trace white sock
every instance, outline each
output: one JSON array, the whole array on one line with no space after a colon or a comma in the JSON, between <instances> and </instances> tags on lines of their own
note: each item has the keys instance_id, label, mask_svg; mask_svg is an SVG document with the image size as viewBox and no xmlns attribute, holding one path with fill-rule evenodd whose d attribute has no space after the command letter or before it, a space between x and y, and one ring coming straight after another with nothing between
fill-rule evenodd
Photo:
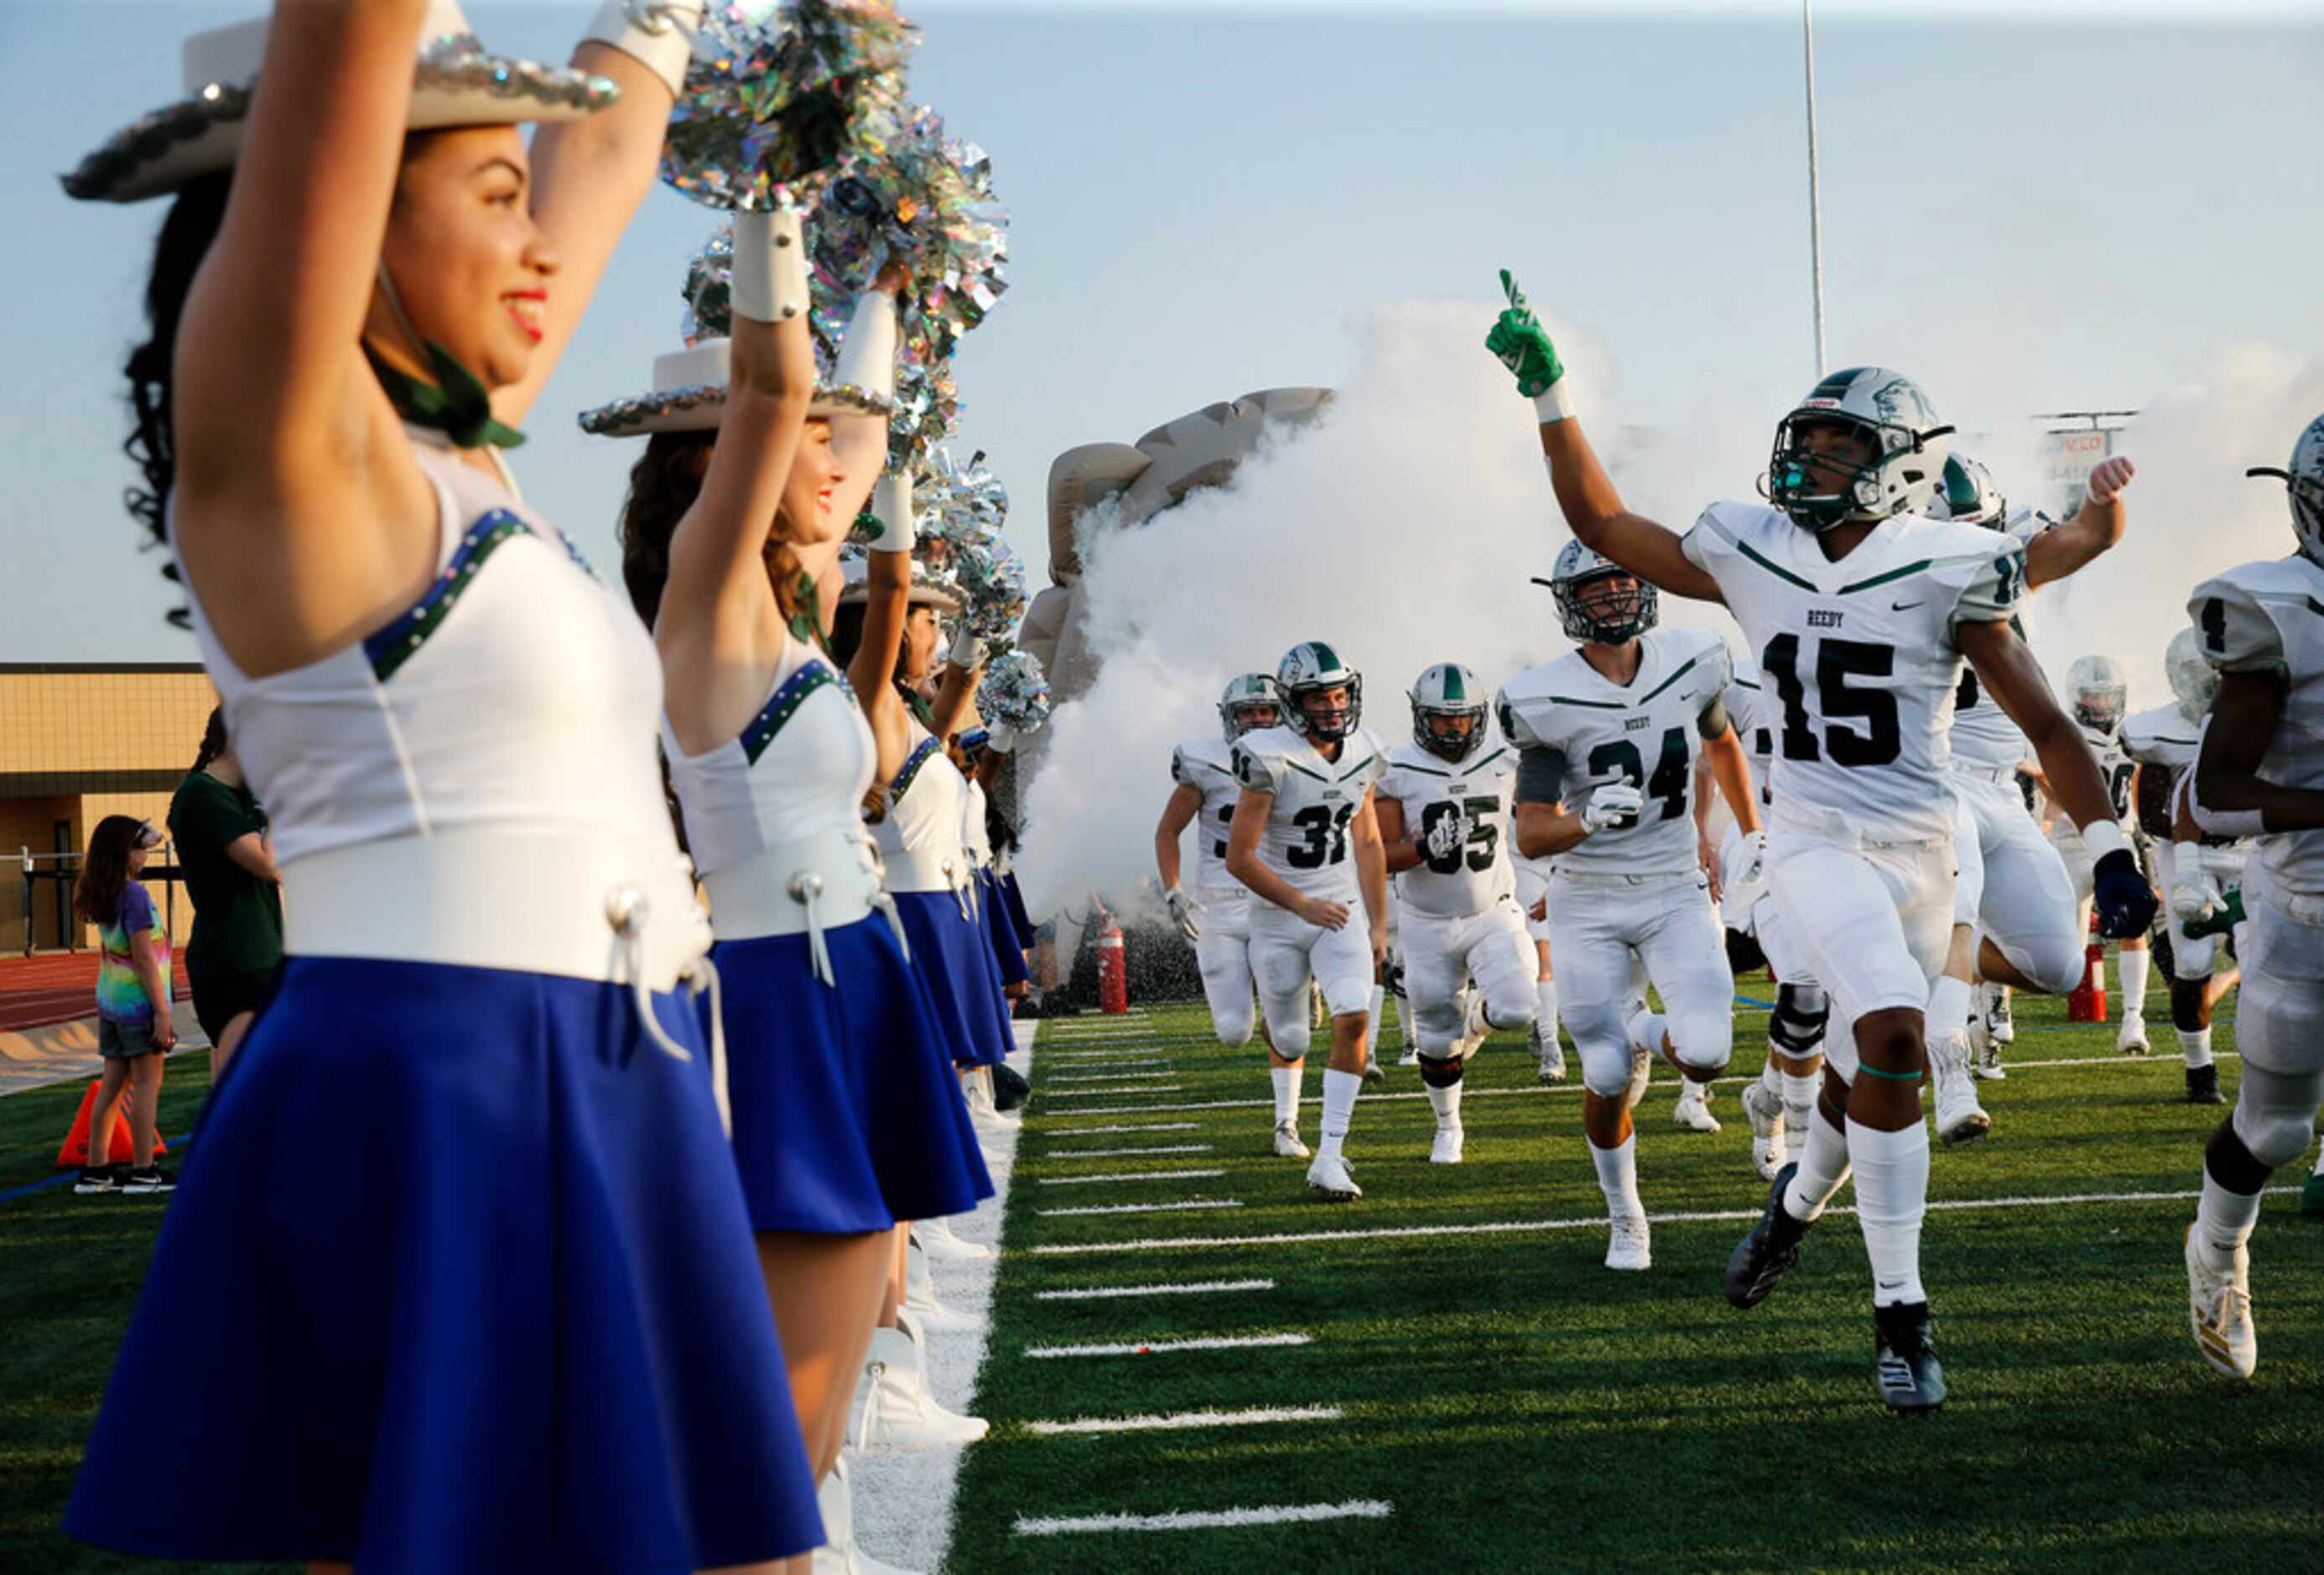
<instances>
[{"instance_id":1,"label":"white sock","mask_svg":"<svg viewBox=\"0 0 2324 1575\"><path fill-rule=\"evenodd\" d=\"M1558 1027L1558 998L1557 986L1554 979L1536 981L1537 1012L1536 1022L1541 1033L1545 1038L1555 1035Z\"/></svg>"},{"instance_id":2,"label":"white sock","mask_svg":"<svg viewBox=\"0 0 2324 1575\"><path fill-rule=\"evenodd\" d=\"M1795 1143L1793 1151L1799 1166L1782 1201L1785 1212L1797 1220L1813 1222L1850 1174L1850 1158L1847 1137L1812 1108L1804 1123L1804 1147Z\"/></svg>"},{"instance_id":3,"label":"white sock","mask_svg":"<svg viewBox=\"0 0 2324 1575\"><path fill-rule=\"evenodd\" d=\"M2319 1147L2318 1157L2312 1174L2320 1175L2324 1175L2324 1147Z\"/></svg>"},{"instance_id":4,"label":"white sock","mask_svg":"<svg viewBox=\"0 0 2324 1575\"><path fill-rule=\"evenodd\" d=\"M1426 1091L1440 1129L1455 1128L1462 1127L1461 1109L1463 1083L1457 1081L1444 1087L1427 1085Z\"/></svg>"},{"instance_id":5,"label":"white sock","mask_svg":"<svg viewBox=\"0 0 2324 1575\"><path fill-rule=\"evenodd\" d=\"M1617 1147L1609 1149L1589 1145L1600 1185L1607 1202L1609 1217L1618 1219L1642 1216L1645 1211L1637 1193L1634 1133Z\"/></svg>"},{"instance_id":6,"label":"white sock","mask_svg":"<svg viewBox=\"0 0 2324 1575\"><path fill-rule=\"evenodd\" d=\"M1625 1027L1632 1048L1643 1046L1656 1056L1660 1056L1665 1035L1665 1026L1663 1015L1648 1011L1642 1011L1631 1017Z\"/></svg>"},{"instance_id":7,"label":"white sock","mask_svg":"<svg viewBox=\"0 0 2324 1575\"><path fill-rule=\"evenodd\" d=\"M1822 1079L1821 1073L1800 1075L1784 1073L1779 1074L1788 1132L1797 1135L1817 1125L1829 1125L1821 1120L1815 1107Z\"/></svg>"},{"instance_id":8,"label":"white sock","mask_svg":"<svg viewBox=\"0 0 2324 1575\"><path fill-rule=\"evenodd\" d=\"M2135 1013L2142 1015L2151 966L2152 952L2143 947L2135 950L2125 948L2117 953L2117 965L2125 1015Z\"/></svg>"},{"instance_id":9,"label":"white sock","mask_svg":"<svg viewBox=\"0 0 2324 1575\"><path fill-rule=\"evenodd\" d=\"M1925 1011L1925 1032L1929 1037L1957 1036L1964 1032L1969 1019L1970 987L1969 982L1942 974L1932 984Z\"/></svg>"},{"instance_id":10,"label":"white sock","mask_svg":"<svg viewBox=\"0 0 2324 1575\"><path fill-rule=\"evenodd\" d=\"M1323 1074L1323 1091L1319 1156L1327 1158L1338 1158L1351 1119L1351 1113L1363 1082L1360 1074L1327 1068Z\"/></svg>"},{"instance_id":11,"label":"white sock","mask_svg":"<svg viewBox=\"0 0 2324 1575\"><path fill-rule=\"evenodd\" d=\"M1920 1276L1919 1249L1930 1170L1930 1146L1925 1126L1921 1121L1897 1131L1882 1131L1851 1119L1848 1123L1846 1142L1854 1170L1859 1222L1875 1277L1875 1307L1927 1301Z\"/></svg>"},{"instance_id":12,"label":"white sock","mask_svg":"<svg viewBox=\"0 0 2324 1575\"><path fill-rule=\"evenodd\" d=\"M2250 1237L2261 1208L2262 1193L2240 1194L2228 1191L2209 1175L2207 1167L2198 1209L2194 1238L2200 1257L2212 1273L2226 1274L2232 1270L2234 1254Z\"/></svg>"},{"instance_id":13,"label":"white sock","mask_svg":"<svg viewBox=\"0 0 2324 1575\"><path fill-rule=\"evenodd\" d=\"M1764 1064L1758 1078L1759 1086L1780 1101L1784 1097L1784 1076L1771 1056Z\"/></svg>"},{"instance_id":14,"label":"white sock","mask_svg":"<svg viewBox=\"0 0 2324 1575\"><path fill-rule=\"evenodd\" d=\"M1394 998L1394 1008L1400 1032L1400 1046L1407 1051L1415 1046L1409 1000L1406 995L1398 995Z\"/></svg>"},{"instance_id":15,"label":"white sock","mask_svg":"<svg viewBox=\"0 0 2324 1575\"><path fill-rule=\"evenodd\" d=\"M1384 986L1375 986L1370 998L1369 1020L1366 1031L1367 1055L1377 1059L1386 993Z\"/></svg>"},{"instance_id":16,"label":"white sock","mask_svg":"<svg viewBox=\"0 0 2324 1575\"><path fill-rule=\"evenodd\" d=\"M1270 1066L1270 1077L1273 1085L1276 1123L1278 1127L1288 1125L1296 1128L1304 1077L1304 1063L1296 1067Z\"/></svg>"},{"instance_id":17,"label":"white sock","mask_svg":"<svg viewBox=\"0 0 2324 1575\"><path fill-rule=\"evenodd\" d=\"M2211 1045L2212 1030L2208 1027L2196 1030L2177 1030L2186 1068L2192 1070L2214 1064Z\"/></svg>"}]
</instances>

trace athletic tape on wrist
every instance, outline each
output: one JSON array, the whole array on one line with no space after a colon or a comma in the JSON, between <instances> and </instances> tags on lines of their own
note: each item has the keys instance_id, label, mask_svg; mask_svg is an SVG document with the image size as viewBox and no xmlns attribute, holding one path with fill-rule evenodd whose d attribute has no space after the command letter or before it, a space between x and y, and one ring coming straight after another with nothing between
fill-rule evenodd
<instances>
[{"instance_id":1,"label":"athletic tape on wrist","mask_svg":"<svg viewBox=\"0 0 2324 1575\"><path fill-rule=\"evenodd\" d=\"M2211 807L2203 803L2192 771L2188 773L2188 800L2192 817L2200 830L2214 835L2240 839L2259 835L2264 831L2264 812L2255 809L2231 811Z\"/></svg>"},{"instance_id":2,"label":"athletic tape on wrist","mask_svg":"<svg viewBox=\"0 0 2324 1575\"><path fill-rule=\"evenodd\" d=\"M1533 401L1538 422L1545 425L1570 419L1576 413L1570 398L1568 381L1561 377Z\"/></svg>"},{"instance_id":3,"label":"athletic tape on wrist","mask_svg":"<svg viewBox=\"0 0 2324 1575\"><path fill-rule=\"evenodd\" d=\"M2094 864L2114 852L2126 852L2129 846L2117 822L2105 820L2080 828L2084 843L2090 853Z\"/></svg>"},{"instance_id":4,"label":"athletic tape on wrist","mask_svg":"<svg viewBox=\"0 0 2324 1575\"><path fill-rule=\"evenodd\" d=\"M808 300L807 268L799 214L795 209L775 209L736 212L733 223L734 242L731 289L732 309L736 316L767 323L786 322L806 311Z\"/></svg>"},{"instance_id":5,"label":"athletic tape on wrist","mask_svg":"<svg viewBox=\"0 0 2324 1575\"><path fill-rule=\"evenodd\" d=\"M604 43L637 60L669 87L674 97L682 91L684 76L691 58L694 39L705 14L707 0L604 0L584 34L584 40Z\"/></svg>"},{"instance_id":6,"label":"athletic tape on wrist","mask_svg":"<svg viewBox=\"0 0 2324 1575\"><path fill-rule=\"evenodd\" d=\"M871 545L872 552L909 554L916 544L911 478L906 474L889 474L882 475L874 489L873 510L884 528L880 539Z\"/></svg>"}]
</instances>

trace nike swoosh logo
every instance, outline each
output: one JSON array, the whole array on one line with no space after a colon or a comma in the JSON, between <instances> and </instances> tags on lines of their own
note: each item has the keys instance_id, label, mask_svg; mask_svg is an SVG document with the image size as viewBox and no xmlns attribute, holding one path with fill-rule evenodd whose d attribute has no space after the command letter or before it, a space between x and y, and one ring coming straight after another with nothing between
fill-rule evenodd
<instances>
[{"instance_id":1,"label":"nike swoosh logo","mask_svg":"<svg viewBox=\"0 0 2324 1575\"><path fill-rule=\"evenodd\" d=\"M1917 601L1904 603L1892 603L1892 612L1907 610L1923 604L1921 601Z\"/></svg>"}]
</instances>

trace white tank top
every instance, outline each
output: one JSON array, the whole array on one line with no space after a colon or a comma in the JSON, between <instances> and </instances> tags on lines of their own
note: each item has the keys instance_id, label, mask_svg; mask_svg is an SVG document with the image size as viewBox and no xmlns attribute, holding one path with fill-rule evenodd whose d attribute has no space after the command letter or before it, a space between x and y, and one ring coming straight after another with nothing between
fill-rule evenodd
<instances>
[{"instance_id":1,"label":"white tank top","mask_svg":"<svg viewBox=\"0 0 2324 1575\"><path fill-rule=\"evenodd\" d=\"M964 832L970 786L952 762L939 741L916 718L908 720L913 747L888 788L888 814L872 828L877 847L884 856L907 852L953 852L965 847Z\"/></svg>"},{"instance_id":2,"label":"white tank top","mask_svg":"<svg viewBox=\"0 0 2324 1575\"><path fill-rule=\"evenodd\" d=\"M665 717L662 737L696 869L706 876L742 862L771 846L835 829L857 834L862 829L862 801L874 777L877 747L850 685L813 646L788 635L768 699L739 736L699 755L685 755Z\"/></svg>"},{"instance_id":3,"label":"white tank top","mask_svg":"<svg viewBox=\"0 0 2324 1575\"><path fill-rule=\"evenodd\" d=\"M438 498L439 575L419 602L377 631L307 666L258 678L245 677L225 652L189 581L187 591L195 632L252 789L268 806L279 861L287 865L319 851L495 822L573 825L647 836L669 827L652 741L660 705L660 669L652 642L622 594L595 578L565 539L492 477L456 460L437 433L411 430L415 454Z\"/></svg>"}]
</instances>

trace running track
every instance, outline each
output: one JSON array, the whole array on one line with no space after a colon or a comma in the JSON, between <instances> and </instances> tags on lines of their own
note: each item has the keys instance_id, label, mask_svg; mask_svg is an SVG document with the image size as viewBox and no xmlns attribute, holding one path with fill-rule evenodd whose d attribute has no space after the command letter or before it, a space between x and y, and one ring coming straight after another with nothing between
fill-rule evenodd
<instances>
[{"instance_id":1,"label":"running track","mask_svg":"<svg viewBox=\"0 0 2324 1575\"><path fill-rule=\"evenodd\" d=\"M18 1031L95 1016L94 994L100 953L89 951L0 959L0 1032ZM189 990L180 971L171 981L175 999L185 999Z\"/></svg>"}]
</instances>

